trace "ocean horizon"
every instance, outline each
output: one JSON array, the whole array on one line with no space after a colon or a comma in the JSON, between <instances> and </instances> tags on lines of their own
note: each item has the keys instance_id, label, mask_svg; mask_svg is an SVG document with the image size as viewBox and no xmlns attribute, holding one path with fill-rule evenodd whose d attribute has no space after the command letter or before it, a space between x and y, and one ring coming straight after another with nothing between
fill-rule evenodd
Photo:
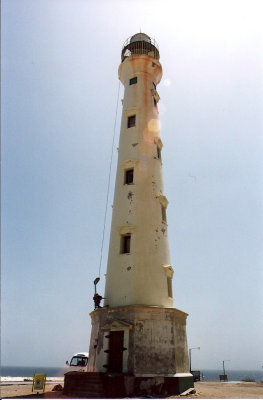
<instances>
[{"instance_id":1,"label":"ocean horizon","mask_svg":"<svg viewBox=\"0 0 263 400\"><path fill-rule=\"evenodd\" d=\"M0 373L1 371L1 383L8 382L22 382L26 379L32 379L34 372L47 374L47 380L52 381L60 381L64 378L64 374L70 370L66 367L31 367L1 366ZM225 370L228 377L228 381L241 381L248 378L252 379L256 381L263 381L263 370ZM205 370L200 369L202 376L203 380L211 381L214 380L219 381L219 375L223 374L223 370L203 369Z\"/></svg>"}]
</instances>

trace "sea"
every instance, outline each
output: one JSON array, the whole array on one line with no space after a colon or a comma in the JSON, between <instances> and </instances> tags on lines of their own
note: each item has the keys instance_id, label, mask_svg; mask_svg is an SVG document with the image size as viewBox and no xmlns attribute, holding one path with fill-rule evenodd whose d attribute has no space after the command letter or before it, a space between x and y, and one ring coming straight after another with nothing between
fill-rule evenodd
<instances>
[{"instance_id":1,"label":"sea","mask_svg":"<svg viewBox=\"0 0 263 400\"><path fill-rule=\"evenodd\" d=\"M70 370L64 367L59 368L57 367L27 367L1 366L0 370L1 382L1 386L8 385L17 383L22 384L32 384L33 377L34 373L39 373L39 374L43 373L47 375L46 381L52 383L60 383L64 381L64 374Z\"/></svg>"},{"instance_id":2,"label":"sea","mask_svg":"<svg viewBox=\"0 0 263 400\"><path fill-rule=\"evenodd\" d=\"M70 370L66 367L59 368L55 367L22 367L6 366L2 366L0 370L1 380L1 385L8 385L18 383L23 384L21 383L27 384L32 383L32 379L35 372L38 373L45 373L47 376L47 382L59 382L63 382L64 378L64 374ZM234 382L237 381L239 382L245 379L252 379L256 381L263 381L263 369L261 370L225 370L228 377L228 381ZM223 374L223 370L201 370L201 375L203 380L208 381L219 381L219 375Z\"/></svg>"},{"instance_id":3,"label":"sea","mask_svg":"<svg viewBox=\"0 0 263 400\"><path fill-rule=\"evenodd\" d=\"M242 381L246 379L252 379L255 381L263 381L263 369L261 370L226 370L228 381L232 381L233 382L238 381L238 382ZM201 373L202 379L208 381L215 380L219 381L219 375L223 375L223 370L201 370Z\"/></svg>"}]
</instances>

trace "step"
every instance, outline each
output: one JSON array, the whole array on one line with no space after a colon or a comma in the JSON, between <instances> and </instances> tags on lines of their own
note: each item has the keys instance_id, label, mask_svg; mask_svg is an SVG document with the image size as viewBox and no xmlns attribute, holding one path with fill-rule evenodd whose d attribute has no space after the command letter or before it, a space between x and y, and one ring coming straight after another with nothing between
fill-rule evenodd
<instances>
[{"instance_id":1,"label":"step","mask_svg":"<svg viewBox=\"0 0 263 400\"><path fill-rule=\"evenodd\" d=\"M98 382L96 381L100 382L104 380L103 379L102 377L92 377L86 376L83 380L83 378L79 380L86 381L93 381Z\"/></svg>"},{"instance_id":2,"label":"step","mask_svg":"<svg viewBox=\"0 0 263 400\"><path fill-rule=\"evenodd\" d=\"M102 386L104 382L102 381L84 380L86 381L81 381L80 380L79 385L89 385Z\"/></svg>"},{"instance_id":3,"label":"step","mask_svg":"<svg viewBox=\"0 0 263 400\"><path fill-rule=\"evenodd\" d=\"M79 386L78 386L76 390L87 391L92 391L96 392L97 391L104 391L104 390L103 386L96 386L84 385L86 386L83 385Z\"/></svg>"},{"instance_id":4,"label":"step","mask_svg":"<svg viewBox=\"0 0 263 400\"><path fill-rule=\"evenodd\" d=\"M87 398L100 398L102 399L106 397L105 394L105 392L95 392L79 391L74 391L74 393L70 393L74 396L81 396Z\"/></svg>"},{"instance_id":5,"label":"step","mask_svg":"<svg viewBox=\"0 0 263 400\"><path fill-rule=\"evenodd\" d=\"M71 386L72 388L76 387L76 389L85 390L104 390L105 386L101 384L99 385L95 385L87 383L86 384L82 383L82 384Z\"/></svg>"}]
</instances>

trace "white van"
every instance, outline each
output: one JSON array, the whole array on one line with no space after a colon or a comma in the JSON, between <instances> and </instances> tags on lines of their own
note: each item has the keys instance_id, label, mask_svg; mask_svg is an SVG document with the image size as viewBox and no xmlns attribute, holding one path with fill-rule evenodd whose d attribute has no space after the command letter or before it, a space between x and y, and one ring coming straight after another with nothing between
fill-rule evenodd
<instances>
[{"instance_id":1,"label":"white van","mask_svg":"<svg viewBox=\"0 0 263 400\"><path fill-rule=\"evenodd\" d=\"M89 353L83 352L79 353L77 353L72 356L70 363L67 360L66 363L69 367L69 370L72 371L86 371L87 365L88 363Z\"/></svg>"}]
</instances>

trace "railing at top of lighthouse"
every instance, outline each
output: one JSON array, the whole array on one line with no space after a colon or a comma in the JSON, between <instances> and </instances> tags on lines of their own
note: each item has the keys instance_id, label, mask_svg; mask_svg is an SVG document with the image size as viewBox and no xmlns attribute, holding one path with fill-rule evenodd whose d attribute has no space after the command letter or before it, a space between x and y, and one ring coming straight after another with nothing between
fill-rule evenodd
<instances>
[{"instance_id":1,"label":"railing at top of lighthouse","mask_svg":"<svg viewBox=\"0 0 263 400\"><path fill-rule=\"evenodd\" d=\"M135 54L145 54L150 56L158 60L160 58L158 46L155 40L151 38L147 35L143 33L138 33L128 38L125 42L122 49L121 58L122 62L127 58L132 55Z\"/></svg>"}]
</instances>

